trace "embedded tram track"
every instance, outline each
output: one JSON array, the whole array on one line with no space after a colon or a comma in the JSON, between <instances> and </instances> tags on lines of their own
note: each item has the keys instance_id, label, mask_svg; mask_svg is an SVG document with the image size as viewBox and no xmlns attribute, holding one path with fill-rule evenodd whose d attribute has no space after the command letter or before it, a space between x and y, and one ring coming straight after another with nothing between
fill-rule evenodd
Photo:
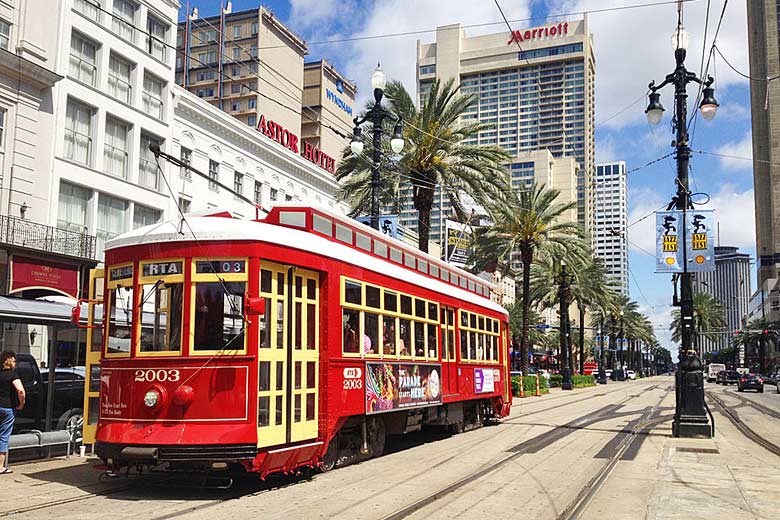
<instances>
[{"instance_id":1,"label":"embedded tram track","mask_svg":"<svg viewBox=\"0 0 780 520\"><path fill-rule=\"evenodd\" d=\"M616 403L604 407L596 411L584 414L571 421L540 434L510 449L511 453L496 461L484 465L479 469L461 478L445 487L402 508L383 518L383 520L401 520L425 508L478 479L494 472L505 465L525 454L537 452L567 435L569 431L583 429L604 419L609 413L613 413L628 402L645 392L657 389L661 384L659 383L641 390L639 394L630 394ZM655 413L672 389L668 387L656 406L643 412L640 421L639 431L647 429L654 424L668 420L664 417L649 419ZM599 473L605 481L614 466L631 444L636 434L626 435L625 447L618 451ZM580 505L584 508L599 490L590 484L586 487L591 491L576 500L575 508ZM549 407L543 410L528 413L524 416L537 414L558 407ZM585 399L579 399L559 406L566 406ZM608 393L612 393L626 389L622 388Z\"/></svg>"},{"instance_id":2,"label":"embedded tram track","mask_svg":"<svg viewBox=\"0 0 780 520\"><path fill-rule=\"evenodd\" d=\"M715 404L715 408L734 425L735 428L746 437L776 456L780 457L780 447L759 434L742 421L736 411L730 409L721 398L715 395L711 392L704 394ZM778 413L763 406L753 402L740 396L734 396L740 398L744 405L752 407L758 411L770 410L773 416Z\"/></svg>"}]
</instances>

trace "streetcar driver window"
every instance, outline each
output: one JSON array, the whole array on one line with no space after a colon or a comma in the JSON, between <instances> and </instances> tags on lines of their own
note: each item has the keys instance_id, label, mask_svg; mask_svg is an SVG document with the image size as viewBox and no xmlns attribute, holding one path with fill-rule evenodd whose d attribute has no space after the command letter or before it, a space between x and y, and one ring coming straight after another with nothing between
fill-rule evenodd
<instances>
[{"instance_id":1,"label":"streetcar driver window","mask_svg":"<svg viewBox=\"0 0 780 520\"><path fill-rule=\"evenodd\" d=\"M140 309L141 315L140 352L177 352L181 350L182 309L183 303L183 285L179 283L167 284L160 280L152 284L141 284L142 292Z\"/></svg>"},{"instance_id":2,"label":"streetcar driver window","mask_svg":"<svg viewBox=\"0 0 780 520\"><path fill-rule=\"evenodd\" d=\"M244 350L244 323L242 311L245 286L244 282L197 282L195 296L194 350Z\"/></svg>"},{"instance_id":3,"label":"streetcar driver window","mask_svg":"<svg viewBox=\"0 0 780 520\"><path fill-rule=\"evenodd\" d=\"M133 291L132 287L122 287L120 286L109 291L109 302L111 315L109 321L108 332L107 353L129 353L131 346L131 336L133 309Z\"/></svg>"}]
</instances>

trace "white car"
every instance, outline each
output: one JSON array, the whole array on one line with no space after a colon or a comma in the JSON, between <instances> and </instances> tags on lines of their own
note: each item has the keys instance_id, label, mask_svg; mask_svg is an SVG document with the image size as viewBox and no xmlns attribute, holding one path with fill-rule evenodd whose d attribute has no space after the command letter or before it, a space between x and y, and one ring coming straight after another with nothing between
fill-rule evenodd
<instances>
[{"instance_id":1,"label":"white car","mask_svg":"<svg viewBox=\"0 0 780 520\"><path fill-rule=\"evenodd\" d=\"M636 380L636 372L632 370L628 370L627 369L626 374L627 379L632 380Z\"/></svg>"}]
</instances>

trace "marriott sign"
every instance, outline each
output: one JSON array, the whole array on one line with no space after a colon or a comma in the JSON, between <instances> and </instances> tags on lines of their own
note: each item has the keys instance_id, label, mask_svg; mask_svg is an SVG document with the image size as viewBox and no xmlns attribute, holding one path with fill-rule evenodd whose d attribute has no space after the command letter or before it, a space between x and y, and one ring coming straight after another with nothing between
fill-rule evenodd
<instances>
[{"instance_id":1,"label":"marriott sign","mask_svg":"<svg viewBox=\"0 0 780 520\"><path fill-rule=\"evenodd\" d=\"M568 33L568 22L564 22L548 27L544 27L524 30L518 30L512 31L511 36L506 45L510 45L516 42L520 43L528 40L567 35Z\"/></svg>"}]
</instances>

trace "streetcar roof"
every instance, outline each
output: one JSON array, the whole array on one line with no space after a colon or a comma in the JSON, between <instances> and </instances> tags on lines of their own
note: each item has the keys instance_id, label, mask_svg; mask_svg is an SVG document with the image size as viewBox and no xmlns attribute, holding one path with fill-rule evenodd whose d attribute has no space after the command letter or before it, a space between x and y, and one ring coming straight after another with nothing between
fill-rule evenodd
<instances>
[{"instance_id":1,"label":"streetcar roof","mask_svg":"<svg viewBox=\"0 0 780 520\"><path fill-rule=\"evenodd\" d=\"M506 315L506 309L488 298L422 274L386 259L369 254L350 246L304 230L258 221L209 216L190 216L186 220L186 224L181 225L179 220L165 222L139 228L123 234L106 242L105 250L112 250L123 247L157 243L221 241L269 242L291 248L310 252L349 263L400 280L404 281L484 307ZM418 251L418 256L430 256ZM448 268L455 270L454 265Z\"/></svg>"}]
</instances>

